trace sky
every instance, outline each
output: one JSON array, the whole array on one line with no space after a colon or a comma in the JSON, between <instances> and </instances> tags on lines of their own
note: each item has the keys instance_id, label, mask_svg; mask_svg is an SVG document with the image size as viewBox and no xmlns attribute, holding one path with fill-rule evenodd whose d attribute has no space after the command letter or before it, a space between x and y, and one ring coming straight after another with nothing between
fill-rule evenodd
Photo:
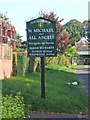
<instances>
[{"instance_id":1,"label":"sky","mask_svg":"<svg viewBox=\"0 0 90 120\"><path fill-rule=\"evenodd\" d=\"M88 6L88 4L89 0L0 0L0 13L2 13L6 15L9 19L13 25L14 25L17 32L18 33L22 36L23 36L22 39L25 40L26 40L26 30L25 32L26 26L26 21L28 21L32 19L33 18L37 18L40 11L42 11L48 13L52 11L54 11L54 12L61 21L62 17L64 20L60 23L63 25L68 22L72 19L76 19L82 22L85 20L88 20L89 12L88 8L89 8L90 8L90 4L89 7Z\"/></svg>"}]
</instances>

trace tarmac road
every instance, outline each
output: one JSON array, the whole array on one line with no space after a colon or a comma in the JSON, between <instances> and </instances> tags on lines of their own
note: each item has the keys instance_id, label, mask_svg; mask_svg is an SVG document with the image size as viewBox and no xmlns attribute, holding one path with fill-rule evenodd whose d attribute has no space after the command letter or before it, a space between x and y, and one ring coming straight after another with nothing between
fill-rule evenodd
<instances>
[{"instance_id":1,"label":"tarmac road","mask_svg":"<svg viewBox=\"0 0 90 120\"><path fill-rule=\"evenodd\" d=\"M78 68L76 69L76 73L80 81L80 84L84 89L88 96L88 90L90 89L88 89L90 77L90 66L86 65L82 68Z\"/></svg>"}]
</instances>

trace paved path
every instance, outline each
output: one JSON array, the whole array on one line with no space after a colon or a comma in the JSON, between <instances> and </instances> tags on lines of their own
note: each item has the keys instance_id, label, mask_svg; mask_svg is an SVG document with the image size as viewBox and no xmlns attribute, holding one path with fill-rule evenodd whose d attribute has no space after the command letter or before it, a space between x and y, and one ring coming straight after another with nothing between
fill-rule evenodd
<instances>
[{"instance_id":1,"label":"paved path","mask_svg":"<svg viewBox=\"0 0 90 120\"><path fill-rule=\"evenodd\" d=\"M88 95L88 82L90 78L90 66L87 65L82 68L78 68L76 69L76 73L80 81L80 85L84 88L85 91Z\"/></svg>"},{"instance_id":2,"label":"paved path","mask_svg":"<svg viewBox=\"0 0 90 120\"><path fill-rule=\"evenodd\" d=\"M31 114L31 118L58 118L56 119L60 118L58 119L63 118L69 118L69 119L70 120L70 118L75 118L75 119L82 118L82 116L77 114L58 114L60 113L57 114L53 113L55 114L50 113L46 113L36 112L32 112Z\"/></svg>"}]
</instances>

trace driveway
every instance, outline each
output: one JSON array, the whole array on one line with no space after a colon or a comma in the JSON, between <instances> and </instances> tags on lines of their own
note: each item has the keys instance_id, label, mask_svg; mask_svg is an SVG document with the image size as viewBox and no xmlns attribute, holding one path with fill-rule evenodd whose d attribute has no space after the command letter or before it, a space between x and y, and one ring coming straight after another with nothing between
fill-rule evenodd
<instances>
[{"instance_id":1,"label":"driveway","mask_svg":"<svg viewBox=\"0 0 90 120\"><path fill-rule=\"evenodd\" d=\"M82 86L87 94L88 96L88 84L90 77L90 66L86 65L85 66L81 68L77 68L76 71L76 73L81 83L80 85Z\"/></svg>"}]
</instances>

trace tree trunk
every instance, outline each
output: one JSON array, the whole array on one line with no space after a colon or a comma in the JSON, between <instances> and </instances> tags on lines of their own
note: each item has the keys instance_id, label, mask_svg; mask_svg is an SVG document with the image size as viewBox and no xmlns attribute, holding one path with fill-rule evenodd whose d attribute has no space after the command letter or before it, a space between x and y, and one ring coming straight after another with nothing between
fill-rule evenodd
<instances>
[{"instance_id":1,"label":"tree trunk","mask_svg":"<svg viewBox=\"0 0 90 120\"><path fill-rule=\"evenodd\" d=\"M29 62L29 70L27 71L31 72L34 72L34 65L35 57L30 57Z\"/></svg>"}]
</instances>

